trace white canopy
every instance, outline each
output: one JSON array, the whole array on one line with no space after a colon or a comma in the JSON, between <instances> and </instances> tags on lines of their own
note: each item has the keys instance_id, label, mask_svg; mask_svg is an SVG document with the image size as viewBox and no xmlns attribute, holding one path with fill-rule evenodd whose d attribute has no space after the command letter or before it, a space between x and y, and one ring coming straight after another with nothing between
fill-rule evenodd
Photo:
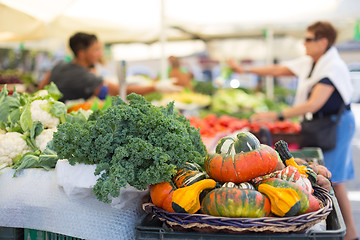
<instances>
[{"instance_id":1,"label":"white canopy","mask_svg":"<svg viewBox=\"0 0 360 240\"><path fill-rule=\"evenodd\" d=\"M354 23L360 16L360 1L354 0L305 0L299 1L277 0L184 0L164 0L165 6L165 14L167 25L167 38L171 40L180 39L191 39L198 38L208 40L207 39L252 36L261 36L264 29L272 28L275 35L283 35L302 36L306 26L316 20L330 20L340 31L342 40L352 38ZM57 38L66 39L76 31L94 32L105 42L152 42L158 40L161 31L160 16L160 0L50 0L0 0L0 41L11 40L35 39L40 37L47 38Z\"/></svg>"},{"instance_id":2,"label":"white canopy","mask_svg":"<svg viewBox=\"0 0 360 240\"><path fill-rule=\"evenodd\" d=\"M34 40L25 42L25 46L41 47L54 50L54 46L65 46L70 35L77 31L91 32L96 34L104 43L131 43L131 45L114 47L114 52L128 60L160 57L161 44L158 43L162 32L165 32L167 41L179 40L183 42L167 44L166 53L180 56L207 49L213 57L219 60L230 56L234 57L259 59L264 57L264 49L268 48L270 44L264 42L265 30L269 30L275 38L273 45L275 57L286 57L290 58L298 55L301 51L301 40L308 25L317 20L327 20L332 22L339 31L338 42L353 39L355 22L360 18L360 0L304 0L300 1L278 0L152 0L33 0L0 0L0 44L17 41ZM161 24L161 5L163 1L166 25L165 30ZM136 52L141 52L141 56L136 56ZM296 42L298 47L293 47ZM147 43L142 45L137 43Z\"/></svg>"}]
</instances>

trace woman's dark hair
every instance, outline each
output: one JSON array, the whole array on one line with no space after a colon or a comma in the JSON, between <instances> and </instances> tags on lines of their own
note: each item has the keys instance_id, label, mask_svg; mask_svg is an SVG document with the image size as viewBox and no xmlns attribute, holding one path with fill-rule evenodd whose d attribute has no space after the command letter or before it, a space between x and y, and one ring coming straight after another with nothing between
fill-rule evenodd
<instances>
[{"instance_id":1,"label":"woman's dark hair","mask_svg":"<svg viewBox=\"0 0 360 240\"><path fill-rule=\"evenodd\" d=\"M70 37L69 43L70 47L76 57L77 55L79 50L84 50L90 47L93 43L97 41L97 37L93 34L89 34L81 32L79 32Z\"/></svg>"},{"instance_id":2,"label":"woman's dark hair","mask_svg":"<svg viewBox=\"0 0 360 240\"><path fill-rule=\"evenodd\" d=\"M330 22L323 21L319 21L317 22L316 22L307 27L307 31L314 33L314 37L318 39L322 38L326 38L328 40L328 44L327 49L328 49L335 43L337 35L337 31L336 30Z\"/></svg>"}]
</instances>

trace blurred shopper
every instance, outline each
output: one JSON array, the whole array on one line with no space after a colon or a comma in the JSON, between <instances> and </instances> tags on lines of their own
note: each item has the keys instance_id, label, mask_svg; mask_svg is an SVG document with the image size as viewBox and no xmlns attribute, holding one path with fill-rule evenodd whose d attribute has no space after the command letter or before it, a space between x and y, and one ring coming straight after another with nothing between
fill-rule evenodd
<instances>
[{"instance_id":1,"label":"blurred shopper","mask_svg":"<svg viewBox=\"0 0 360 240\"><path fill-rule=\"evenodd\" d=\"M355 125L354 116L351 110L350 105L352 93L352 85L348 68L339 55L337 49L333 46L337 35L335 28L329 22L315 22L307 28L304 44L306 49L306 56L281 64L259 67L251 67L247 69L240 65L237 65L233 59L228 60L228 64L235 71L239 73L245 73L247 72L263 76L269 75L274 76L298 76L298 86L294 106L286 109L281 112L265 112L254 114L251 119L253 122L264 122L280 120L300 116L304 116L309 113L313 113L313 119L325 116L337 114L342 106L346 105L341 117L337 129L337 136L335 149L324 151L324 159L326 167L331 171L333 186L347 229L345 239L350 240L356 239L357 235L352 214L351 206L344 183L346 181L354 178L354 169L353 165L351 141L353 137L355 129Z\"/></svg>"},{"instance_id":2,"label":"blurred shopper","mask_svg":"<svg viewBox=\"0 0 360 240\"><path fill-rule=\"evenodd\" d=\"M168 77L176 79L174 83L176 85L184 87L189 89L193 89L193 87L191 81L193 77L193 74L187 71L185 68L181 67L180 60L180 59L174 56L170 56L168 59L170 66L168 72Z\"/></svg>"},{"instance_id":3,"label":"blurred shopper","mask_svg":"<svg viewBox=\"0 0 360 240\"><path fill-rule=\"evenodd\" d=\"M70 37L69 44L74 56L74 60L68 63L61 62L54 67L51 72L47 73L38 88L41 89L50 82L54 82L57 86L63 95L61 101L80 99L84 99L86 100L93 96L97 96L101 98L109 94L113 96L119 94L120 88L118 84L106 81L100 76L98 76L90 69L101 60L103 54L101 45L96 36L92 34L79 32ZM148 86L137 86L133 85L127 86L127 94L134 92L140 94L145 94L156 91L170 92L183 90L180 87L169 84L155 84Z\"/></svg>"}]
</instances>

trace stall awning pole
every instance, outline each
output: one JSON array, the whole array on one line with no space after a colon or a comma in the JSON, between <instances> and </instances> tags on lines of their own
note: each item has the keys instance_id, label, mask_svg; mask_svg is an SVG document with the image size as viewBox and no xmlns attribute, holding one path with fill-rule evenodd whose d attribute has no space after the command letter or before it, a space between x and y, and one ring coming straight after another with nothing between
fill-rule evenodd
<instances>
[{"instance_id":1,"label":"stall awning pole","mask_svg":"<svg viewBox=\"0 0 360 240\"><path fill-rule=\"evenodd\" d=\"M274 36L274 32L272 28L267 28L265 31L265 37L267 53L266 54L266 65L272 65L273 63L273 46ZM266 79L266 94L267 98L273 100L274 98L274 77L270 76L268 76L264 79Z\"/></svg>"},{"instance_id":2,"label":"stall awning pole","mask_svg":"<svg viewBox=\"0 0 360 240\"><path fill-rule=\"evenodd\" d=\"M168 78L167 73L167 66L166 51L165 46L166 48L166 40L167 42L166 35L166 26L165 7L165 0L160 0L161 2L161 19L160 24L161 22L160 33L160 42L161 48L160 46L161 52L160 58L161 74L161 80L166 80L164 79Z\"/></svg>"}]
</instances>

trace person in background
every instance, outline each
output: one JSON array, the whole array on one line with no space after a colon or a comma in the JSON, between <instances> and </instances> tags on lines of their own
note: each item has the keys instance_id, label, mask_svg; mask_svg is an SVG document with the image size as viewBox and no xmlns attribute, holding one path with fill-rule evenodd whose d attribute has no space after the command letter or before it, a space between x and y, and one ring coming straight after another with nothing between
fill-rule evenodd
<instances>
[{"instance_id":1,"label":"person in background","mask_svg":"<svg viewBox=\"0 0 360 240\"><path fill-rule=\"evenodd\" d=\"M102 98L108 94L114 96L119 94L120 88L118 84L104 80L101 76L97 76L91 69L96 63L100 61L103 54L101 45L96 36L97 35L79 32L70 37L69 44L74 56L74 60L68 63L60 62L49 72L45 76L39 85L39 90L52 81L56 84L63 96L60 100L64 102L70 100L82 99L86 100L93 96L97 96ZM172 85L153 84L149 86L127 86L127 94L134 92L142 95L156 91L168 92L181 91L182 88Z\"/></svg>"},{"instance_id":2,"label":"person in background","mask_svg":"<svg viewBox=\"0 0 360 240\"><path fill-rule=\"evenodd\" d=\"M185 71L187 70L181 67L179 58L178 58L174 56L170 56L168 59L170 66L168 76L169 74L169 78L173 78L177 80L173 83L176 85L184 87L189 89L193 89L193 87L191 83L192 77L193 79L193 74L189 72Z\"/></svg>"},{"instance_id":3,"label":"person in background","mask_svg":"<svg viewBox=\"0 0 360 240\"><path fill-rule=\"evenodd\" d=\"M280 64L258 67L245 68L237 64L232 58L227 61L229 66L235 71L239 73L252 73L261 76L271 75L272 76L298 76L298 86L295 98L294 106L288 108L280 112L263 112L255 114L250 118L254 122L266 122L280 120L300 116L304 116L308 113L312 113L314 118L324 115L336 114L344 103L345 109L339 122L337 132L338 134L336 148L328 151L324 151L324 157L325 165L331 172L332 176L333 188L341 210L347 229L345 237L346 240L358 239L353 219L351 205L344 182L354 178L354 172L351 143L355 130L355 123L354 116L350 108L350 104L352 93L352 85L348 68L344 62L340 57L337 49L333 46L336 39L337 33L334 27L328 22L323 22L319 21L312 24L307 28L304 44L306 51L306 56Z\"/></svg>"}]
</instances>

